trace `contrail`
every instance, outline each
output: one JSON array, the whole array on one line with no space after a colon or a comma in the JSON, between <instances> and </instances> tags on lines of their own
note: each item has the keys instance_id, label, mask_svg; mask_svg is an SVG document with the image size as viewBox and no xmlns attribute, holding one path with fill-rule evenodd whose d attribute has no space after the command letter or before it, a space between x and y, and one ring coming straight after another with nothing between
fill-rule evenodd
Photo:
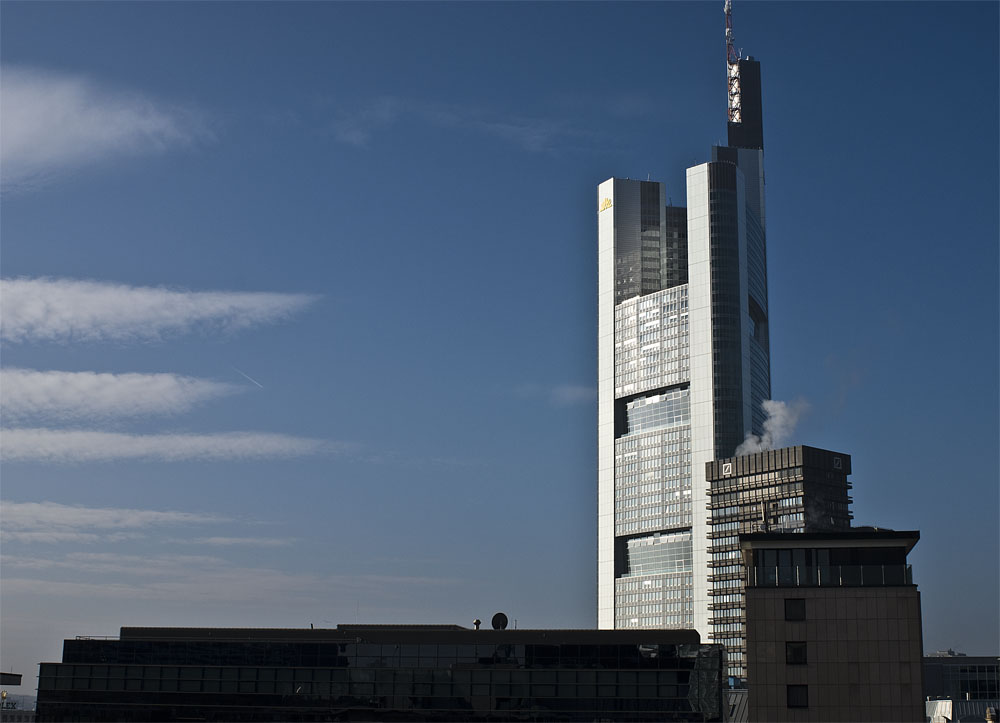
<instances>
[{"instance_id":1,"label":"contrail","mask_svg":"<svg viewBox=\"0 0 1000 723\"><path fill-rule=\"evenodd\" d=\"M263 390L264 386L248 375L234 366L231 365L233 370L235 371L257 386Z\"/></svg>"}]
</instances>

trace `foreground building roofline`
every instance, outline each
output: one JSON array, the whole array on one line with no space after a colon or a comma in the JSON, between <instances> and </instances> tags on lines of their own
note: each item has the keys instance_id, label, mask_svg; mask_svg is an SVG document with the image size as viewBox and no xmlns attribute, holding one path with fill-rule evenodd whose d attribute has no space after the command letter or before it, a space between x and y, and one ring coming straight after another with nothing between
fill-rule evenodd
<instances>
[{"instance_id":1,"label":"foreground building roofline","mask_svg":"<svg viewBox=\"0 0 1000 723\"><path fill-rule=\"evenodd\" d=\"M697 630L616 630L574 629L509 629L503 630L483 629L477 630L456 625L339 625L335 628L181 628L157 627L122 627L119 639L123 641L146 640L315 641L381 642L386 639L395 642L418 642L432 640L443 643L456 642L557 644L570 641L580 644L658 644L697 645L702 642Z\"/></svg>"}]
</instances>

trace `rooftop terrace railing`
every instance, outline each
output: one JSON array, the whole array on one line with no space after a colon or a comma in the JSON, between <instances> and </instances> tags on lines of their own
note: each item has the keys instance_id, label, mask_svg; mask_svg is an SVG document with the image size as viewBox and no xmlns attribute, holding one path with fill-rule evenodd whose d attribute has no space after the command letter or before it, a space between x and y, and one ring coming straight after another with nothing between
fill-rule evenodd
<instances>
[{"instance_id":1,"label":"rooftop terrace railing","mask_svg":"<svg viewBox=\"0 0 1000 723\"><path fill-rule=\"evenodd\" d=\"M747 583L748 587L879 587L912 585L912 566L907 564L887 565L769 566L755 566L750 568Z\"/></svg>"}]
</instances>

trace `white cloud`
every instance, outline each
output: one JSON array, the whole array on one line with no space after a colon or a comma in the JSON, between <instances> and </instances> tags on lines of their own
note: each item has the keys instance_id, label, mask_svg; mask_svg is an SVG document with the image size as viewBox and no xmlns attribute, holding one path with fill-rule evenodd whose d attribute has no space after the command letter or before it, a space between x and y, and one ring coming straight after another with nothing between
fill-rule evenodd
<instances>
[{"instance_id":1,"label":"white cloud","mask_svg":"<svg viewBox=\"0 0 1000 723\"><path fill-rule=\"evenodd\" d=\"M157 526L216 524L227 521L225 517L200 513L119 508L93 508L61 504L53 502L27 503L0 501L0 539L6 542L41 543L76 543L117 542L142 536L139 530Z\"/></svg>"},{"instance_id":2,"label":"white cloud","mask_svg":"<svg viewBox=\"0 0 1000 723\"><path fill-rule=\"evenodd\" d=\"M225 564L224 560L215 557L192 555L133 555L113 553L87 553L78 552L68 554L59 559L3 555L3 566L8 569L35 570L51 570L58 569L102 575L123 575L150 576L181 575L190 569L219 566Z\"/></svg>"},{"instance_id":3,"label":"white cloud","mask_svg":"<svg viewBox=\"0 0 1000 723\"><path fill-rule=\"evenodd\" d=\"M215 603L232 604L244 604L255 601L289 599L319 601L329 594L329 588L316 576L301 574L289 574L277 570L218 566L193 569L193 565L172 573L150 559L149 563L160 568L160 576L154 580L144 579L136 572L137 580L122 581L105 579L98 582L61 579L57 580L5 576L3 590L4 596L34 594L49 598L53 596L68 597L89 601L98 600L118 601L127 600L174 601L191 602L200 605ZM128 573L127 569L123 566L116 574ZM104 570L105 574L117 572L113 570Z\"/></svg>"},{"instance_id":4,"label":"white cloud","mask_svg":"<svg viewBox=\"0 0 1000 723\"><path fill-rule=\"evenodd\" d=\"M484 109L386 96L339 112L332 124L334 136L341 142L360 147L367 146L375 132L384 130L403 119L412 118L434 127L463 130L494 137L530 152L548 151L568 139L578 140L591 135L563 121L490 112Z\"/></svg>"},{"instance_id":5,"label":"white cloud","mask_svg":"<svg viewBox=\"0 0 1000 723\"><path fill-rule=\"evenodd\" d=\"M186 411L201 402L239 391L239 386L167 373L146 374L130 373L121 374L86 372L43 371L13 368L0 370L0 407L6 420L34 417L70 420L137 416L151 414L172 414Z\"/></svg>"},{"instance_id":6,"label":"white cloud","mask_svg":"<svg viewBox=\"0 0 1000 723\"><path fill-rule=\"evenodd\" d=\"M42 184L61 172L109 158L159 152L172 147L188 145L210 137L204 120L196 110L166 103L137 93L108 88L84 77L24 67L4 66L0 78L0 122L3 128L0 144L0 178L5 189L28 188Z\"/></svg>"},{"instance_id":7,"label":"white cloud","mask_svg":"<svg viewBox=\"0 0 1000 723\"><path fill-rule=\"evenodd\" d=\"M0 281L0 337L9 342L36 341L73 341L144 340L157 339L164 335L198 330L233 331L282 319L318 300L315 295L256 292L196 292L155 287L139 287L96 281L44 278L13 278Z\"/></svg>"},{"instance_id":8,"label":"white cloud","mask_svg":"<svg viewBox=\"0 0 1000 723\"><path fill-rule=\"evenodd\" d=\"M403 110L402 104L396 99L387 97L378 100L366 106L356 108L349 112L341 111L335 119L332 126L334 135L339 141L362 148L367 145L374 130L381 129L393 124Z\"/></svg>"},{"instance_id":9,"label":"white cloud","mask_svg":"<svg viewBox=\"0 0 1000 723\"><path fill-rule=\"evenodd\" d=\"M590 386L565 384L553 387L550 391L550 398L553 403L560 405L568 405L578 403L593 402L596 398L596 389Z\"/></svg>"},{"instance_id":10,"label":"white cloud","mask_svg":"<svg viewBox=\"0 0 1000 723\"><path fill-rule=\"evenodd\" d=\"M118 542L130 539L134 539L140 536L135 534L127 535L119 533L111 534L102 534L78 532L54 531L36 531L22 532L3 529L0 533L0 539L4 542L17 542L29 544L37 543L56 544L63 543L86 544L92 544L100 542Z\"/></svg>"},{"instance_id":11,"label":"white cloud","mask_svg":"<svg viewBox=\"0 0 1000 723\"><path fill-rule=\"evenodd\" d=\"M88 528L105 529L138 529L156 525L201 524L216 523L229 518L200 513L148 510L125 508L94 508L49 502L25 503L2 501L0 505L0 516L5 530L30 530L42 528L84 529Z\"/></svg>"},{"instance_id":12,"label":"white cloud","mask_svg":"<svg viewBox=\"0 0 1000 723\"><path fill-rule=\"evenodd\" d=\"M227 537L216 536L179 540L176 541L188 544L227 547L281 547L291 545L293 540L286 538L233 537Z\"/></svg>"},{"instance_id":13,"label":"white cloud","mask_svg":"<svg viewBox=\"0 0 1000 723\"><path fill-rule=\"evenodd\" d=\"M349 445L329 443L322 440L267 433L241 432L202 434L160 434L142 435L82 430L62 430L42 428L9 428L0 430L0 458L9 462L26 461L56 463L104 462L121 460L190 461L248 460L281 457L295 457L326 452L343 451Z\"/></svg>"},{"instance_id":14,"label":"white cloud","mask_svg":"<svg viewBox=\"0 0 1000 723\"><path fill-rule=\"evenodd\" d=\"M40 595L46 598L55 596L82 599L179 601L206 604L218 603L227 604L269 601L271 605L291 599L329 603L331 592L345 593L358 600L397 599L402 594L424 588L439 588L456 584L455 579L408 576L366 575L345 575L325 576L303 573L289 573L274 569L231 566L221 560L208 557L103 555L92 557L68 556L59 560L40 558L4 558L4 567L23 571L58 575L62 579L44 579L12 576L9 571L4 575L3 595Z\"/></svg>"}]
</instances>

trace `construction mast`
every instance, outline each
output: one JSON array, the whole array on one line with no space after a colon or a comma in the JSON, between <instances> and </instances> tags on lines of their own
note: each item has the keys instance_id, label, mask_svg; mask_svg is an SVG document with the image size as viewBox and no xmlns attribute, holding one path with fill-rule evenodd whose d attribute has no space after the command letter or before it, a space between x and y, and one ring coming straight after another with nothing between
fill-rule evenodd
<instances>
[{"instance_id":1,"label":"construction mast","mask_svg":"<svg viewBox=\"0 0 1000 723\"><path fill-rule=\"evenodd\" d=\"M725 0L725 9L727 68L728 102L728 120L733 123L741 123L741 98L739 54L736 50L732 26L731 0Z\"/></svg>"}]
</instances>

